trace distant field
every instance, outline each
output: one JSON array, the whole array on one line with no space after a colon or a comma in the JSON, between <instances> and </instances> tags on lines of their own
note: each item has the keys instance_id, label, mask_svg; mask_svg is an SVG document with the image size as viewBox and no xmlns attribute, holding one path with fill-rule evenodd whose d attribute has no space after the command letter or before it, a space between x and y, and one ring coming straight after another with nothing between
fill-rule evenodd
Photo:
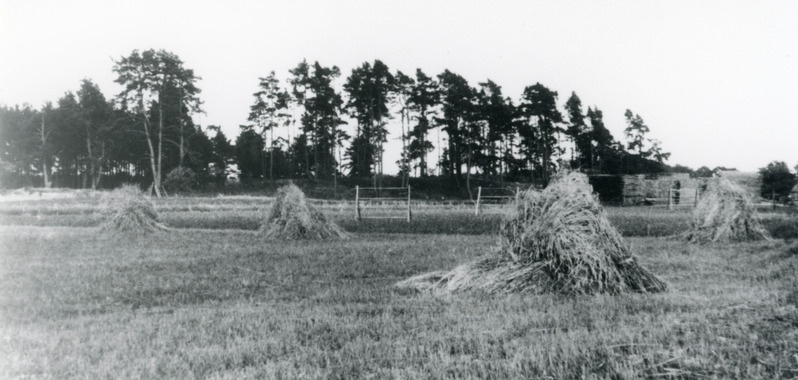
<instances>
[{"instance_id":1,"label":"distant field","mask_svg":"<svg viewBox=\"0 0 798 380\"><path fill-rule=\"evenodd\" d=\"M509 208L489 207L483 215L475 216L473 206L466 203L430 203L418 201L413 203L413 222L409 224L395 220L368 219L358 222L354 221L354 206L352 202L329 201L318 201L317 205L347 230L359 233L485 234L497 233L503 211ZM255 230L259 227L264 213L268 208L272 198L240 196L236 197L172 197L153 200L165 225L175 228L233 229ZM17 225L89 227L98 225L100 198L95 196L37 201L0 202L0 224ZM652 207L607 207L607 211L610 219L624 236L669 236L684 232L689 226L690 210L670 210ZM798 238L798 215L781 212L763 212L762 218L766 228L777 238ZM384 215L405 216L404 205L363 205L363 215L379 214Z\"/></svg>"},{"instance_id":2,"label":"distant field","mask_svg":"<svg viewBox=\"0 0 798 380\"><path fill-rule=\"evenodd\" d=\"M323 208L356 235L351 240L335 242L280 242L260 240L256 231L264 203L262 199L205 200L178 198L156 201L164 222L175 230L149 238L110 239L95 231L97 199L1 203L0 213L0 378L340 378L753 378L768 379L798 377L798 248L779 239L769 242L698 247L685 244L674 236L686 228L689 214L658 209L608 208L612 222L622 230L642 265L671 284L666 294L581 297L464 295L437 297L393 290L393 283L418 273L449 268L489 252L495 244L499 215L474 217L470 208L435 205L417 212L413 224L400 221L354 221L350 212L333 204ZM795 230L795 216L774 213L763 216L771 231L788 234Z\"/></svg>"}]
</instances>

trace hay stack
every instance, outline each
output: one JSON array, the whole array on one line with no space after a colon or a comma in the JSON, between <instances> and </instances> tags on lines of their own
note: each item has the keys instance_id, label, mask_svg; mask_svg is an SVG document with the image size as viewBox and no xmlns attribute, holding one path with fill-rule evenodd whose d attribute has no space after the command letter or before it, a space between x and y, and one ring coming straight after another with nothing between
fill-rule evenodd
<instances>
[{"instance_id":1,"label":"hay stack","mask_svg":"<svg viewBox=\"0 0 798 380\"><path fill-rule=\"evenodd\" d=\"M310 204L302 191L292 183L278 189L276 197L259 231L263 237L270 239L295 240L304 239L336 239L347 238L348 234L339 226L326 218L324 214Z\"/></svg>"},{"instance_id":2,"label":"hay stack","mask_svg":"<svg viewBox=\"0 0 798 380\"><path fill-rule=\"evenodd\" d=\"M158 216L154 206L150 200L143 194L137 186L133 185L125 185L112 191L104 198L102 210L102 215L103 221L100 227L100 231L107 232L130 234L146 234L161 231L167 228L158 221Z\"/></svg>"},{"instance_id":3,"label":"hay stack","mask_svg":"<svg viewBox=\"0 0 798 380\"><path fill-rule=\"evenodd\" d=\"M686 241L699 244L720 242L721 243L751 241L769 239L769 235L762 226L757 213L748 193L744 188L725 179L709 182L707 190L693 212L690 229L685 236Z\"/></svg>"},{"instance_id":4,"label":"hay stack","mask_svg":"<svg viewBox=\"0 0 798 380\"><path fill-rule=\"evenodd\" d=\"M594 198L586 176L578 173L568 173L555 179L551 185L541 192L530 190L524 192L516 203L514 212L502 222L498 253L490 257L457 267L452 272L435 272L415 277L398 283L397 287L448 293L469 290L478 290L490 293L522 292L535 293L558 293L577 294L635 292L657 292L666 290L665 284L639 266L624 244L618 232L611 226L600 205Z\"/></svg>"}]
</instances>

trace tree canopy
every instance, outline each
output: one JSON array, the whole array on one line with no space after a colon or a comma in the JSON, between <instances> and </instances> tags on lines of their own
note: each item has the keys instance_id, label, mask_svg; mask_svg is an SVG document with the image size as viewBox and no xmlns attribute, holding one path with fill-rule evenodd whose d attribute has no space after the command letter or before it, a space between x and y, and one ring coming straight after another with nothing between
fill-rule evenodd
<instances>
[{"instance_id":1,"label":"tree canopy","mask_svg":"<svg viewBox=\"0 0 798 380\"><path fill-rule=\"evenodd\" d=\"M46 185L77 187L112 187L123 182L138 182L160 195L164 174L184 167L179 173L196 177L190 183L200 186L222 186L235 169L243 182L302 177L315 181L370 178L374 186L380 186L388 143L401 140L400 158L397 163L403 186L413 179L438 175L448 184L471 191L473 178L483 181L530 181L546 184L556 170L567 167L595 174L627 174L666 171L669 155L640 116L626 110L625 144L615 140L604 122L603 113L595 104L586 107L575 91L560 105L557 92L538 82L525 88L515 101L490 79L472 84L464 77L448 69L431 76L418 67L412 76L393 70L380 59L361 63L342 79L340 68L302 60L282 78L274 70L257 79L247 119L232 143L218 125L203 128L195 123L194 115L203 112L198 84L201 79L172 51L137 49L115 61L111 68L123 90L110 100L90 78L80 82L77 90L37 109L31 106L0 106L0 175L5 186Z\"/></svg>"}]
</instances>

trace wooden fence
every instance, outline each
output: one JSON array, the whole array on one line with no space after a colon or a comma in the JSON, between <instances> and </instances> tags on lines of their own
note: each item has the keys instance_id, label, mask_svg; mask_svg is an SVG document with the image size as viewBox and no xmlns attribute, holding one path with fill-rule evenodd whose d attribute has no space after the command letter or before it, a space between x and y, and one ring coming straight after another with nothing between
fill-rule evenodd
<instances>
[{"instance_id":1,"label":"wooden fence","mask_svg":"<svg viewBox=\"0 0 798 380\"><path fill-rule=\"evenodd\" d=\"M486 206L503 206L509 204L517 198L521 188L516 187L515 189L509 188L484 188L480 186L477 192L477 198L475 204L475 215L479 215L486 212L482 209ZM497 207L488 207L492 212L498 209Z\"/></svg>"},{"instance_id":2,"label":"wooden fence","mask_svg":"<svg viewBox=\"0 0 798 380\"><path fill-rule=\"evenodd\" d=\"M671 188L666 192L660 192L652 196L648 196L642 199L646 202L645 203L657 206L665 207L671 210L678 209L690 209L695 208L700 200L700 189L696 188L687 188L675 189Z\"/></svg>"},{"instance_id":3,"label":"wooden fence","mask_svg":"<svg viewBox=\"0 0 798 380\"><path fill-rule=\"evenodd\" d=\"M412 194L410 186L404 187L365 187L355 186L354 217L357 222L366 219L402 219L408 222L412 222ZM500 212L508 205L517 199L520 193L520 187L510 188L511 187L499 188L478 187L476 199L474 203L474 215ZM697 207L701 194L699 188L682 188L651 194L642 199L647 204L654 206L665 207L671 210ZM327 201L329 202L342 202L341 207L350 201ZM450 205L459 202L449 201ZM593 193L598 198L599 194Z\"/></svg>"},{"instance_id":4,"label":"wooden fence","mask_svg":"<svg viewBox=\"0 0 798 380\"><path fill-rule=\"evenodd\" d=\"M360 221L364 219L404 219L408 222L412 221L411 198L411 190L410 186L404 187L393 187L373 188L355 186L355 220ZM397 215L396 211L400 211L401 215Z\"/></svg>"}]
</instances>

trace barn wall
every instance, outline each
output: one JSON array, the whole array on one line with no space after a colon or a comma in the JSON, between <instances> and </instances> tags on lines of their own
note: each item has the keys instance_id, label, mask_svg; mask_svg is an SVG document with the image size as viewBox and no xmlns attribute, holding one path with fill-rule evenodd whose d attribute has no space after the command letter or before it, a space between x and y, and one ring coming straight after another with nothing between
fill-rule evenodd
<instances>
[{"instance_id":1,"label":"barn wall","mask_svg":"<svg viewBox=\"0 0 798 380\"><path fill-rule=\"evenodd\" d=\"M695 193L694 189L702 187L706 182L706 178L692 178L686 173L677 173L673 174L646 175L644 174L636 175L624 175L623 202L624 205L633 205L651 203L667 203L667 198L670 193L670 189L675 189L678 181L680 191L678 193L676 202L685 203L690 203L695 201Z\"/></svg>"}]
</instances>

